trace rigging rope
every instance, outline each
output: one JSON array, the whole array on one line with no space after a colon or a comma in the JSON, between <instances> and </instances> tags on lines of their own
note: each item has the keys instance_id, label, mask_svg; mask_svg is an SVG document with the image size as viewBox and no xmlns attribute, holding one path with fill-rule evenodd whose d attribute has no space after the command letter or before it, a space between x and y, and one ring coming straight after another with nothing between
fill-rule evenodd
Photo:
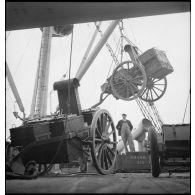
<instances>
[{"instance_id":1,"label":"rigging rope","mask_svg":"<svg viewBox=\"0 0 195 195\"><path fill-rule=\"evenodd\" d=\"M20 66L23 59L24 55L27 50L27 48L32 40L32 38L34 34L34 32L32 32L30 37L24 49L21 57L16 66L16 70L14 72L13 77L14 77L19 67Z\"/></svg>"},{"instance_id":2,"label":"rigging rope","mask_svg":"<svg viewBox=\"0 0 195 195\"><path fill-rule=\"evenodd\" d=\"M68 89L68 114L70 114L70 97L71 99L70 94L70 76L71 72L72 60L72 55L73 41L73 29L72 31L71 39L71 43L70 58L69 67L69 71L68 82L69 80Z\"/></svg>"},{"instance_id":3,"label":"rigging rope","mask_svg":"<svg viewBox=\"0 0 195 195\"><path fill-rule=\"evenodd\" d=\"M146 102L145 103L139 98L137 98L136 101L138 105L143 116L151 121L153 125L157 130L157 131L161 132L161 127L163 123L155 106L154 103L150 103ZM127 43L131 45L131 47L137 48L135 49L140 52L136 54L133 48L133 53L134 57L142 67L142 64L139 59L138 56L139 54L140 53L141 54L142 52L134 43L130 41L126 35L125 36L123 32L124 30L123 22L121 19L119 26L120 34L123 41L124 38L127 42ZM123 43L121 40L121 61L122 61L123 54L124 50L123 47Z\"/></svg>"},{"instance_id":4,"label":"rigging rope","mask_svg":"<svg viewBox=\"0 0 195 195\"><path fill-rule=\"evenodd\" d=\"M156 130L160 132L162 131L161 127L163 123L157 110L154 104L154 103L143 102L140 98L137 98L136 101L138 105L143 116L151 121ZM133 52L134 57L137 62L142 66L142 64L138 57L141 53L142 55L142 51L124 35L123 30L124 30L123 21L121 20L119 24L120 36L119 42L120 42L121 50L121 61L122 63L124 49L123 48L123 39L125 39L127 43L131 45ZM113 60L117 66L119 63L118 59L117 59L119 52L117 53L118 47L119 44L118 44L116 49L114 53L110 45L106 42L106 46L111 55L111 56L113 59L111 64L109 70L107 77L107 79L112 66ZM95 24L97 29L101 36L103 36L103 34L100 28ZM136 51L134 49L135 47Z\"/></svg>"},{"instance_id":5,"label":"rigging rope","mask_svg":"<svg viewBox=\"0 0 195 195\"><path fill-rule=\"evenodd\" d=\"M186 104L184 114L182 123L184 123L185 116L188 103L188 102L190 95L190 91L192 90L189 90L189 92Z\"/></svg>"},{"instance_id":6,"label":"rigging rope","mask_svg":"<svg viewBox=\"0 0 195 195\"><path fill-rule=\"evenodd\" d=\"M65 129L62 133L62 135L56 151L52 159L49 164L49 166L47 166L45 171L42 172L38 175L43 175L49 171L53 166L62 146L65 136L66 128L67 128L68 114L70 114L70 76L71 72L72 60L72 56L73 40L73 31L72 29L71 40L71 47L70 54L69 69L68 85L68 100L67 105L68 111L65 116L65 125L64 129Z\"/></svg>"},{"instance_id":7,"label":"rigging rope","mask_svg":"<svg viewBox=\"0 0 195 195\"><path fill-rule=\"evenodd\" d=\"M13 172L7 171L6 172L6 177L13 177L11 178L17 177L19 179L33 179L38 177L38 176L46 174L53 166L61 148L65 137L66 128L67 126L68 114L70 113L69 109L69 105L68 107L68 113L66 113L65 118L65 123L64 127L65 131L63 131L61 136L59 140L59 145L58 143L57 149L53 156L53 157L48 166L45 163L45 170L41 172L37 173L35 170L35 174L29 176L27 175L21 175ZM68 100L67 104L70 105L70 80L71 64L72 54L73 36L73 32L72 30L71 45L70 59L69 70L69 76L68 93ZM15 159L16 160L17 160L18 156L24 154L22 153L26 150L24 149L22 149L19 154L20 155L16 155L12 160L13 163Z\"/></svg>"},{"instance_id":8,"label":"rigging rope","mask_svg":"<svg viewBox=\"0 0 195 195\"><path fill-rule=\"evenodd\" d=\"M21 62L27 49L27 48L29 45L32 39L31 39L34 32L32 32L30 37L24 49L21 57L18 62L16 66L16 68L14 72L12 77L13 77L14 80L14 76L15 76L18 69L21 64ZM11 87L9 86L7 90L8 91L9 91Z\"/></svg>"},{"instance_id":9,"label":"rigging rope","mask_svg":"<svg viewBox=\"0 0 195 195\"><path fill-rule=\"evenodd\" d=\"M6 39L7 41L11 33L11 31L9 31L8 33L7 31Z\"/></svg>"},{"instance_id":10,"label":"rigging rope","mask_svg":"<svg viewBox=\"0 0 195 195\"><path fill-rule=\"evenodd\" d=\"M117 40L116 42L117 36L115 32L114 30L113 32L112 36L113 34L113 39L116 46L117 46L117 42L118 44Z\"/></svg>"}]
</instances>

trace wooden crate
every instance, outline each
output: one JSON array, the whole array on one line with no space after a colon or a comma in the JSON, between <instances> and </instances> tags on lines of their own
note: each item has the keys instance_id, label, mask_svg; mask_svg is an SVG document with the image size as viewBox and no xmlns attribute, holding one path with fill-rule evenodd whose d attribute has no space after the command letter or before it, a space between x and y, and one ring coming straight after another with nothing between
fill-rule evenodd
<instances>
[{"instance_id":1,"label":"wooden crate","mask_svg":"<svg viewBox=\"0 0 195 195\"><path fill-rule=\"evenodd\" d=\"M12 128L11 127L10 132L11 145L15 147L16 146L21 146L26 145L34 141L35 139L33 135L33 127L30 127L20 126L16 128Z\"/></svg>"},{"instance_id":2,"label":"wooden crate","mask_svg":"<svg viewBox=\"0 0 195 195\"><path fill-rule=\"evenodd\" d=\"M150 170L150 168L149 157L148 152L128 152L127 154L117 155L116 162L116 170L120 170L128 172L138 172L144 170Z\"/></svg>"},{"instance_id":3,"label":"wooden crate","mask_svg":"<svg viewBox=\"0 0 195 195\"><path fill-rule=\"evenodd\" d=\"M50 138L50 134L51 134L49 130L50 130L49 127L49 123L48 122L39 124L33 126L33 130L34 136L36 141L45 140Z\"/></svg>"},{"instance_id":4,"label":"wooden crate","mask_svg":"<svg viewBox=\"0 0 195 195\"><path fill-rule=\"evenodd\" d=\"M167 75L173 72L173 68L170 63L165 53L165 52L162 51L155 48L151 48L143 53L143 54L139 56L139 58L142 64L145 68L145 69L147 76L152 76L150 77L161 79L165 77Z\"/></svg>"},{"instance_id":5,"label":"wooden crate","mask_svg":"<svg viewBox=\"0 0 195 195\"><path fill-rule=\"evenodd\" d=\"M174 125L166 125L166 124L162 126L163 135L164 137L164 141L174 141L179 140L177 141L182 140L190 140L190 124Z\"/></svg>"},{"instance_id":6,"label":"wooden crate","mask_svg":"<svg viewBox=\"0 0 195 195\"><path fill-rule=\"evenodd\" d=\"M64 131L67 133L69 132L73 132L78 133L76 132L81 132L87 128L84 125L84 120L83 115L79 116L74 115L69 117L68 118L66 127L66 131L65 128L65 119L49 121L45 122L39 122L26 125L15 128L10 129L11 141L13 146L22 146L27 145L32 142L35 141L45 140L50 138L51 137L61 136Z\"/></svg>"},{"instance_id":7,"label":"wooden crate","mask_svg":"<svg viewBox=\"0 0 195 195\"><path fill-rule=\"evenodd\" d=\"M50 138L49 123L47 122L43 122L45 123L40 123L28 125L20 126L19 127L10 129L11 140L11 144L14 146L22 146L27 145L32 142L35 141L45 140Z\"/></svg>"},{"instance_id":8,"label":"wooden crate","mask_svg":"<svg viewBox=\"0 0 195 195\"><path fill-rule=\"evenodd\" d=\"M190 156L191 150L190 145L191 141L190 136L190 124L184 124L180 125L163 125L162 128L163 135L164 149L166 152L166 156L169 157L174 158L172 157L185 158L189 158Z\"/></svg>"},{"instance_id":9,"label":"wooden crate","mask_svg":"<svg viewBox=\"0 0 195 195\"><path fill-rule=\"evenodd\" d=\"M67 123L66 125L66 120L64 119L56 121L52 121L50 124L51 137L60 136L61 136L64 131L67 133L70 132L74 132L76 133L84 131L87 128L84 125L84 119L83 115L77 116L78 115L73 115L69 117L68 116Z\"/></svg>"},{"instance_id":10,"label":"wooden crate","mask_svg":"<svg viewBox=\"0 0 195 195\"><path fill-rule=\"evenodd\" d=\"M73 117L68 119L68 124L67 128L68 126L68 131L72 132L73 131L77 132L80 131L84 130L85 128L84 123L84 119L83 115L79 115L81 116L73 116Z\"/></svg>"}]
</instances>

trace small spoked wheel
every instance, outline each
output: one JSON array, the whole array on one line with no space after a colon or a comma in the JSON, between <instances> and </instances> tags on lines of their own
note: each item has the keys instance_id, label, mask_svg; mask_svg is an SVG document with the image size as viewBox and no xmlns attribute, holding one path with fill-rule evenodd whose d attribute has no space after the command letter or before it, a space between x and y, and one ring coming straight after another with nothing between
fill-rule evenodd
<instances>
[{"instance_id":1,"label":"small spoked wheel","mask_svg":"<svg viewBox=\"0 0 195 195\"><path fill-rule=\"evenodd\" d=\"M104 174L108 174L113 172L117 152L116 149L117 144L115 127L112 119L108 111L107 111L103 109L96 112L93 118L90 131L91 141L91 154L93 162L95 166L99 173Z\"/></svg>"},{"instance_id":2,"label":"small spoked wheel","mask_svg":"<svg viewBox=\"0 0 195 195\"><path fill-rule=\"evenodd\" d=\"M26 176L37 177L38 175L38 170L37 165L35 161L29 161L25 166L25 170L24 175Z\"/></svg>"},{"instance_id":3,"label":"small spoked wheel","mask_svg":"<svg viewBox=\"0 0 195 195\"><path fill-rule=\"evenodd\" d=\"M153 102L158 100L164 95L167 88L167 80L165 76L163 79L157 79L150 77L149 78L148 76L147 81L146 87L140 97L140 99L141 99L147 102Z\"/></svg>"},{"instance_id":4,"label":"small spoked wheel","mask_svg":"<svg viewBox=\"0 0 195 195\"><path fill-rule=\"evenodd\" d=\"M144 67L141 66L138 62L132 61L124 61L117 66L112 75L110 81L110 83L112 91L114 97L124 100L128 101L133 100L140 96L144 89L145 89L147 81L147 79Z\"/></svg>"}]
</instances>

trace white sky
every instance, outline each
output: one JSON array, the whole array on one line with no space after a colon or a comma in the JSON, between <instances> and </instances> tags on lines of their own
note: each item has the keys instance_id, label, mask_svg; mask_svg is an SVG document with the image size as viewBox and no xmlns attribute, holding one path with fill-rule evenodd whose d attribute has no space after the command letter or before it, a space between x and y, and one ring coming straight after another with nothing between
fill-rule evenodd
<instances>
[{"instance_id":1,"label":"white sky","mask_svg":"<svg viewBox=\"0 0 195 195\"><path fill-rule=\"evenodd\" d=\"M165 95L159 100L155 104L164 123L171 124L182 123L183 116L190 87L190 13L180 13L167 15L144 17L124 20L124 25L129 39L139 47L143 51L155 47L165 51L170 62L174 69L173 73L167 76L168 86ZM29 115L32 98L36 69L38 62L39 50L41 42L41 31L38 29L30 29L26 30L20 30L11 32L6 42L6 59L14 79L25 108L26 114ZM105 46L99 54L81 81L79 89L80 98L82 109L88 108L97 103L101 91L100 86L105 82L112 59ZM50 69L49 88L48 93L52 90L54 82L60 79L64 73L68 70L70 50L70 40L71 36L60 38L53 38L52 43L50 65ZM95 29L94 23L86 23L74 25L74 36L71 77L74 77L80 64L91 37ZM121 117L121 113L125 112L135 128L143 117L135 100L128 102L121 100L116 100L110 95L100 107L108 110L111 114L114 120L115 125ZM19 125L20 121L15 119L13 115L14 107L14 98L8 83L6 81L6 137L9 137L9 129L14 124ZM119 35L119 30L117 26L115 30L108 40L112 47L115 52L116 46L115 41L118 41ZM52 113L57 105L57 91L52 93ZM187 110L184 123L190 123L190 102L188 102ZM101 27L104 31L110 22L110 21L105 21ZM49 97L48 95L48 113L50 112ZM16 110L21 114L17 105L15 105ZM96 43L100 37L99 34Z\"/></svg>"}]
</instances>

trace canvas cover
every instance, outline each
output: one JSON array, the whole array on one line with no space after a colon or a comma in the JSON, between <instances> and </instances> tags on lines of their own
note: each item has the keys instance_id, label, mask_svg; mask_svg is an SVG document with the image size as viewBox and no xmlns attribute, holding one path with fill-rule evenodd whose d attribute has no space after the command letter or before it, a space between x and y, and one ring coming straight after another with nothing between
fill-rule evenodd
<instances>
[{"instance_id":1,"label":"canvas cover","mask_svg":"<svg viewBox=\"0 0 195 195\"><path fill-rule=\"evenodd\" d=\"M164 51L159 50L155 48L151 48L143 53L143 54L139 56L139 59L144 67L145 67L145 69L147 76L152 76L150 77L161 79L168 75L169 74L173 72L173 68L170 63Z\"/></svg>"}]
</instances>

